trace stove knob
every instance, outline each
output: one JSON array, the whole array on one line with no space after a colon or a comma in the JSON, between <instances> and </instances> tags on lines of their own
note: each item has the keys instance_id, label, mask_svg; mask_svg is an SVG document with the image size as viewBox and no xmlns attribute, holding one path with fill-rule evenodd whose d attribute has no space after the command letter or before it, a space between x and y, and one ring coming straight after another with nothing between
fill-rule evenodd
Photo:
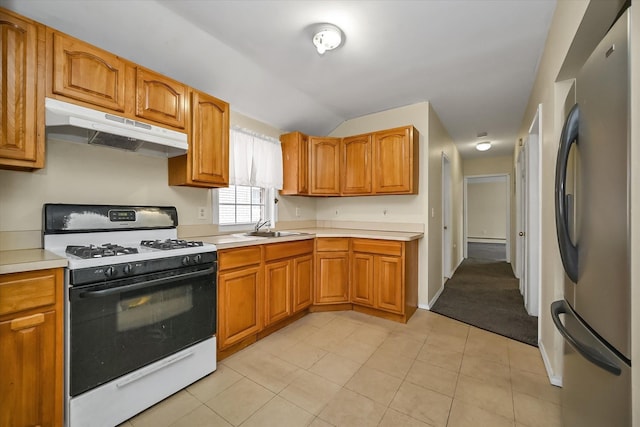
<instances>
[{"instance_id":1,"label":"stove knob","mask_svg":"<svg viewBox=\"0 0 640 427\"><path fill-rule=\"evenodd\" d=\"M110 266L106 268L104 273L107 278L110 278L114 276L116 272L114 267L112 266Z\"/></svg>"},{"instance_id":2,"label":"stove knob","mask_svg":"<svg viewBox=\"0 0 640 427\"><path fill-rule=\"evenodd\" d=\"M202 256L199 254L198 254L194 256L194 264L198 264L202 262Z\"/></svg>"},{"instance_id":3,"label":"stove knob","mask_svg":"<svg viewBox=\"0 0 640 427\"><path fill-rule=\"evenodd\" d=\"M125 264L123 268L123 272L125 275L129 275L133 273L133 266L130 264Z\"/></svg>"},{"instance_id":4,"label":"stove knob","mask_svg":"<svg viewBox=\"0 0 640 427\"><path fill-rule=\"evenodd\" d=\"M182 265L187 266L190 264L190 260L189 256L186 256L182 258Z\"/></svg>"}]
</instances>

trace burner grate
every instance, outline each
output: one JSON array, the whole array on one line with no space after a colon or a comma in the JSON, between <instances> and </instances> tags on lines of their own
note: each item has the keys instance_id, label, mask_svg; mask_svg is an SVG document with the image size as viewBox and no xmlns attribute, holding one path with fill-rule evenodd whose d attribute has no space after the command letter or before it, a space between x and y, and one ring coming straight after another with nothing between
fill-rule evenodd
<instances>
[{"instance_id":1,"label":"burner grate","mask_svg":"<svg viewBox=\"0 0 640 427\"><path fill-rule=\"evenodd\" d=\"M140 244L142 246L151 248L155 249L166 250L186 248L203 246L203 241L189 241L181 239L167 239L165 240L142 240Z\"/></svg>"},{"instance_id":2,"label":"burner grate","mask_svg":"<svg viewBox=\"0 0 640 427\"><path fill-rule=\"evenodd\" d=\"M99 246L93 245L83 246L71 245L67 246L65 252L68 254L76 256L84 259L117 256L139 253L136 248L126 247L114 244L108 243Z\"/></svg>"}]
</instances>

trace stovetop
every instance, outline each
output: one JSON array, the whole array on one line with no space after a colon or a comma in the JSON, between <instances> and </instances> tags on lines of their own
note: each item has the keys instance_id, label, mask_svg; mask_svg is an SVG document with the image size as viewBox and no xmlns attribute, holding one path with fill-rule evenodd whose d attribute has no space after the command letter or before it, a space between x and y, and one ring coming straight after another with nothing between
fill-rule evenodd
<instances>
[{"instance_id":1,"label":"stovetop","mask_svg":"<svg viewBox=\"0 0 640 427\"><path fill-rule=\"evenodd\" d=\"M45 235L44 248L58 255L68 259L68 269L75 269L129 263L162 258L191 256L196 254L216 251L216 246L205 242L176 239L175 230L139 230L137 231L92 233Z\"/></svg>"},{"instance_id":2,"label":"stovetop","mask_svg":"<svg viewBox=\"0 0 640 427\"><path fill-rule=\"evenodd\" d=\"M43 209L43 244L45 249L68 259L68 269L89 268L141 262L166 258L175 258L183 265L192 265L198 262L191 255L217 251L215 246L201 241L193 241L177 238L177 211L175 207L103 205L44 204Z\"/></svg>"}]
</instances>

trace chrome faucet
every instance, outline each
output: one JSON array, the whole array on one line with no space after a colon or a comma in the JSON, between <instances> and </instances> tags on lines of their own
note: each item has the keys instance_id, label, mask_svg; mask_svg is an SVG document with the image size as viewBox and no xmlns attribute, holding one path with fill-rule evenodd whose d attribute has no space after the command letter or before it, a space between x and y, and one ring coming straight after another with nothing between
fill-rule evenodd
<instances>
[{"instance_id":1,"label":"chrome faucet","mask_svg":"<svg viewBox=\"0 0 640 427\"><path fill-rule=\"evenodd\" d=\"M269 223L271 221L267 220L263 221L260 219L256 224L254 230L256 232L260 231L260 227L261 228Z\"/></svg>"}]
</instances>

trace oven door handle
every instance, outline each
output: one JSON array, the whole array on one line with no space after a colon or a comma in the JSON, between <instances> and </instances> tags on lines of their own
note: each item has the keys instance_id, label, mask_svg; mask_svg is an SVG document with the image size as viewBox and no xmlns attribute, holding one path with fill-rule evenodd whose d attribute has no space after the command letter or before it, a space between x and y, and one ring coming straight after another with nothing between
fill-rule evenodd
<instances>
[{"instance_id":1,"label":"oven door handle","mask_svg":"<svg viewBox=\"0 0 640 427\"><path fill-rule=\"evenodd\" d=\"M88 291L81 292L78 296L80 298L97 298L130 291L137 290L169 283L177 280L181 280L195 278L210 275L215 273L215 267L211 267L207 269L195 272L185 273L157 279L149 280L124 286L114 287L102 290Z\"/></svg>"}]
</instances>

